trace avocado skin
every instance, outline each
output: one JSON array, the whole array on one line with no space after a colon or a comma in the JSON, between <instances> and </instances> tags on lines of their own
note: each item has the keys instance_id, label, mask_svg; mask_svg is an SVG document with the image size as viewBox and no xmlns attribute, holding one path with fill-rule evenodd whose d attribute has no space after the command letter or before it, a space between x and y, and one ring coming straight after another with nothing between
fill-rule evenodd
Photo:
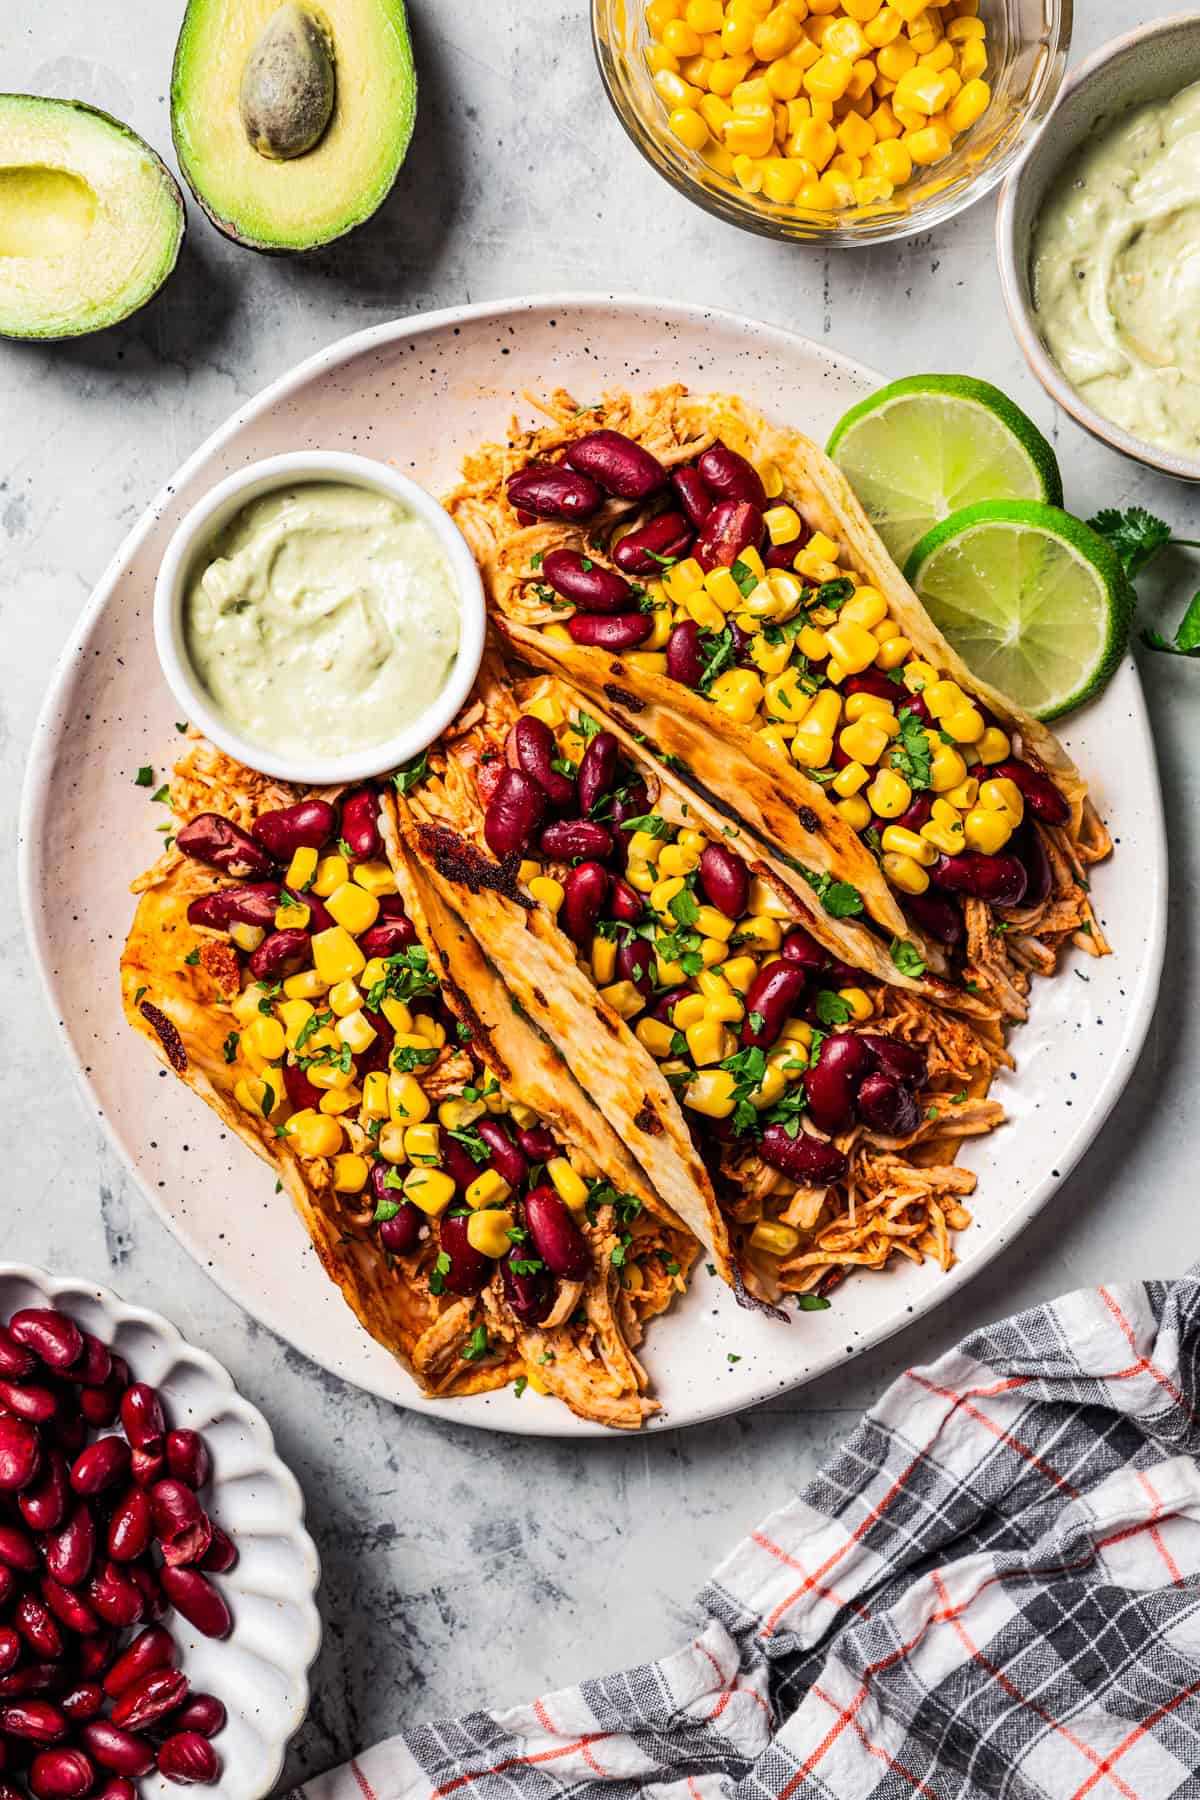
<instances>
[{"instance_id":1,"label":"avocado skin","mask_svg":"<svg viewBox=\"0 0 1200 1800\"><path fill-rule=\"evenodd\" d=\"M185 126L191 30L195 17L214 0L188 0L175 51L170 91L172 138L181 173L194 198L210 223L233 243L265 255L297 255L319 250L364 224L388 198L403 165L414 129L418 97L418 84L404 0L380 0L389 15L397 52L406 65L407 104L403 118L397 121L395 163L384 185L369 199L369 203L351 202L345 223L303 242L290 243L258 237L224 214L206 197L202 172L195 167L190 156ZM323 9L333 24L335 69L337 62L337 39L336 6L328 2ZM238 110L237 91L230 94L230 104Z\"/></svg>"},{"instance_id":2,"label":"avocado skin","mask_svg":"<svg viewBox=\"0 0 1200 1800\"><path fill-rule=\"evenodd\" d=\"M174 270L186 234L187 218L183 196L177 181L159 154L130 126L101 109L80 101L19 93L1 92L0 109L9 101L52 101L56 105L97 118L122 136L128 139L157 164L178 219L178 228L174 244L155 288L134 304L97 323L70 330L41 330L33 328L23 332L0 328L0 339L7 341L58 342L105 330L133 316L153 299Z\"/></svg>"}]
</instances>

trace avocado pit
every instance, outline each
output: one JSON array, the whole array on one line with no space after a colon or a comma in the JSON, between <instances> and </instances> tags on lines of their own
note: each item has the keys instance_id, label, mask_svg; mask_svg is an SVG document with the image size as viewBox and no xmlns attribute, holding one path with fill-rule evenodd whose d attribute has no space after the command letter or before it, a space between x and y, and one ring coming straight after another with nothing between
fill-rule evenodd
<instances>
[{"instance_id":1,"label":"avocado pit","mask_svg":"<svg viewBox=\"0 0 1200 1800\"><path fill-rule=\"evenodd\" d=\"M240 114L248 140L257 154L274 161L287 161L305 154L317 145L327 129L335 105L336 79L332 33L317 14L292 0L286 0L270 17L250 52L243 73L239 95Z\"/></svg>"}]
</instances>

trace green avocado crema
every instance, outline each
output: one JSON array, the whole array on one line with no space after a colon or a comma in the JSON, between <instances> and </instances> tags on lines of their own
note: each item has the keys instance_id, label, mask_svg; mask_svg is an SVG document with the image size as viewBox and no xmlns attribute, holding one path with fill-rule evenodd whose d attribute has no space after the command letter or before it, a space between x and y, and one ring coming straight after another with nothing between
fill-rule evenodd
<instances>
[{"instance_id":1,"label":"green avocado crema","mask_svg":"<svg viewBox=\"0 0 1200 1800\"><path fill-rule=\"evenodd\" d=\"M1036 313L1048 347L1067 379L1098 412L1142 439L1192 455L1200 451L1200 82L1167 99L1143 105L1115 122L1106 121L1084 145L1046 201L1036 228L1034 263Z\"/></svg>"},{"instance_id":2,"label":"green avocado crema","mask_svg":"<svg viewBox=\"0 0 1200 1800\"><path fill-rule=\"evenodd\" d=\"M186 586L183 611L184 637L192 666L218 712L247 739L279 754L341 756L385 742L426 711L445 685L458 652L460 620L456 585L432 527L400 502L367 488L334 481L299 484L249 501L198 558Z\"/></svg>"}]
</instances>

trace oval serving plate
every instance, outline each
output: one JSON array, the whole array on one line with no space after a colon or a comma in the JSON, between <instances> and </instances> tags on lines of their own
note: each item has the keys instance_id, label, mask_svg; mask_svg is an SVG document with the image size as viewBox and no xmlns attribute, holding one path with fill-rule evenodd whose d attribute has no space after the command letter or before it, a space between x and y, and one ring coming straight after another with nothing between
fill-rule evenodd
<instances>
[{"instance_id":1,"label":"oval serving plate","mask_svg":"<svg viewBox=\"0 0 1200 1800\"><path fill-rule=\"evenodd\" d=\"M133 776L146 763L161 781L178 745L173 704L156 662L150 623L155 571L174 524L208 487L248 462L299 447L352 450L385 459L439 492L453 484L460 455L485 437L502 436L512 412L534 419L526 394L564 386L585 404L608 386L648 387L679 379L694 389L730 390L822 441L845 408L885 380L823 345L734 315L673 303L594 295L547 297L449 310L380 326L336 343L266 390L201 447L147 511L102 578L56 671L34 736L21 809L21 892L27 927L51 1006L87 1094L147 1198L192 1254L247 1311L329 1371L397 1403L484 1428L543 1435L605 1435L528 1390L447 1401L423 1398L405 1371L362 1330L320 1268L301 1225L263 1166L133 1040L121 1016L116 961L133 909L126 883L155 858L157 814ZM1153 1011L1165 943L1166 849L1158 778L1140 684L1128 657L1101 699L1071 718L1064 734L1121 846L1095 877L1097 909L1117 954L1100 962L1076 955L1056 980L1038 982L1032 1020L1012 1036L1020 1072L997 1085L1010 1123L963 1154L980 1176L973 1226L959 1237L960 1262L949 1276L909 1264L847 1282L832 1309L783 1324L742 1311L700 1264L685 1300L651 1327L644 1353L661 1410L649 1430L725 1415L821 1375L947 1299L1004 1247L1051 1197L1097 1133L1132 1071ZM91 907L79 912L61 905L61 869L87 869Z\"/></svg>"},{"instance_id":2,"label":"oval serving plate","mask_svg":"<svg viewBox=\"0 0 1200 1800\"><path fill-rule=\"evenodd\" d=\"M219 1783L203 1791L215 1800L258 1800L273 1788L282 1767L287 1744L304 1719L309 1697L308 1672L320 1646L321 1628L315 1599L320 1573L317 1551L304 1525L304 1501L298 1482L278 1457L269 1426L260 1412L237 1393L231 1375L208 1353L187 1343L173 1325L156 1313L124 1302L115 1293L84 1278L56 1276L23 1264L0 1261L0 1321L23 1307L58 1306L129 1362L135 1380L146 1381L163 1392L170 1425L200 1430L212 1454L213 1475L203 1499L213 1518L235 1538L240 1557L229 1573L215 1578L235 1618L232 1634L222 1641L203 1637L175 1611L166 1621L181 1649L180 1663L195 1690L217 1693L228 1709L228 1723L213 1742L223 1764ZM166 1800L180 1790L155 1773L139 1781L139 1793Z\"/></svg>"}]
</instances>

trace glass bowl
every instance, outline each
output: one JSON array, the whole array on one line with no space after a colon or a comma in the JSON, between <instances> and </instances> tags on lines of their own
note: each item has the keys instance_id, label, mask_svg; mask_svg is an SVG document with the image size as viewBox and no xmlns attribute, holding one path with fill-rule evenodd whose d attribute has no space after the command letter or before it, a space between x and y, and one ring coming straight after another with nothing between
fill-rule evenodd
<instances>
[{"instance_id":1,"label":"glass bowl","mask_svg":"<svg viewBox=\"0 0 1200 1800\"><path fill-rule=\"evenodd\" d=\"M733 179L714 172L699 153L687 149L668 132L666 110L652 83L644 54L650 43L641 0L592 0L593 39L599 68L609 98L625 130L651 165L685 196L718 218L759 234L786 240L841 247L875 244L930 230L951 218L995 187L1017 165L1053 106L1064 77L1072 27L1072 0L981 0L979 11L987 26L992 103L977 123L956 139L950 155L932 167L922 169L890 200L833 213L819 213L747 193Z\"/></svg>"}]
</instances>

